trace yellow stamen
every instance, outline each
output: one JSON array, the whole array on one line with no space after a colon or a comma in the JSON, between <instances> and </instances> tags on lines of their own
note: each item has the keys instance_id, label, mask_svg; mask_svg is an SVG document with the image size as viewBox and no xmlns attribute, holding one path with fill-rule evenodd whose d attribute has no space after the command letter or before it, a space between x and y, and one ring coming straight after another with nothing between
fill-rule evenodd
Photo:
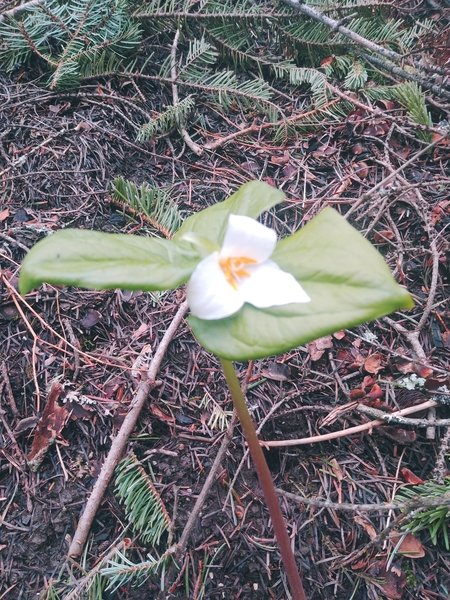
<instances>
[{"instance_id":1,"label":"yellow stamen","mask_svg":"<svg viewBox=\"0 0 450 600\"><path fill-rule=\"evenodd\" d=\"M238 281L242 278L249 277L250 273L244 268L248 265L255 264L257 260L243 256L239 257L229 257L220 259L219 264L227 280L234 289L238 289Z\"/></svg>"}]
</instances>

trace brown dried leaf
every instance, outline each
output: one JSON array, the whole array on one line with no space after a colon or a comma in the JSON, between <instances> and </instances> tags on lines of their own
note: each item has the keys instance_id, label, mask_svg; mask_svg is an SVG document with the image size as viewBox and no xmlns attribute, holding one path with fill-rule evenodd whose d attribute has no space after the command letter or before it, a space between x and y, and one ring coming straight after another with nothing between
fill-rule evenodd
<instances>
[{"instance_id":1,"label":"brown dried leaf","mask_svg":"<svg viewBox=\"0 0 450 600\"><path fill-rule=\"evenodd\" d=\"M422 484L425 482L421 478L416 475L409 469L405 467L403 467L400 471L405 482L409 484L414 485Z\"/></svg>"},{"instance_id":2,"label":"brown dried leaf","mask_svg":"<svg viewBox=\"0 0 450 600\"><path fill-rule=\"evenodd\" d=\"M361 526L367 534L371 540L375 539L377 537L377 533L373 525L364 517L356 514L354 518L355 523Z\"/></svg>"},{"instance_id":3,"label":"brown dried leaf","mask_svg":"<svg viewBox=\"0 0 450 600\"><path fill-rule=\"evenodd\" d=\"M5 209L1 211L0 212L0 222L2 222L7 219L10 215L10 213L9 209Z\"/></svg>"},{"instance_id":4,"label":"brown dried leaf","mask_svg":"<svg viewBox=\"0 0 450 600\"><path fill-rule=\"evenodd\" d=\"M344 480L344 474L342 469L338 462L335 458L334 458L330 460L330 462L333 473L337 480L340 482Z\"/></svg>"},{"instance_id":5,"label":"brown dried leaf","mask_svg":"<svg viewBox=\"0 0 450 600\"><path fill-rule=\"evenodd\" d=\"M276 155L272 155L271 158L271 162L272 164L281 165L285 165L291 161L289 160L291 160L289 151L285 150L282 156Z\"/></svg>"},{"instance_id":6,"label":"brown dried leaf","mask_svg":"<svg viewBox=\"0 0 450 600\"><path fill-rule=\"evenodd\" d=\"M152 404L150 408L150 412L161 421L168 423L174 423L175 421L174 417L165 413L154 404Z\"/></svg>"},{"instance_id":7,"label":"brown dried leaf","mask_svg":"<svg viewBox=\"0 0 450 600\"><path fill-rule=\"evenodd\" d=\"M150 328L150 325L146 323L141 323L141 325L132 333L131 338L136 340L143 336L143 335L147 334Z\"/></svg>"},{"instance_id":8,"label":"brown dried leaf","mask_svg":"<svg viewBox=\"0 0 450 600\"><path fill-rule=\"evenodd\" d=\"M391 440L396 443L403 444L409 444L415 442L417 438L416 432L412 430L408 430L396 427L390 426L384 426L377 429L380 433Z\"/></svg>"},{"instance_id":9,"label":"brown dried leaf","mask_svg":"<svg viewBox=\"0 0 450 600\"><path fill-rule=\"evenodd\" d=\"M59 437L69 417L69 413L65 405L61 406L58 403L63 391L62 385L58 382L54 381L50 388L48 399L42 414L38 422L31 449L26 458L31 470L35 471L39 468L50 445L54 443Z\"/></svg>"},{"instance_id":10,"label":"brown dried leaf","mask_svg":"<svg viewBox=\"0 0 450 600\"><path fill-rule=\"evenodd\" d=\"M373 577L372 583L380 589L389 600L401 600L403 596L403 592L406 585L406 577L398 566L394 565L391 567L389 571L386 571L386 565L385 561L381 560L375 562L370 566L369 571L370 576Z\"/></svg>"},{"instance_id":11,"label":"brown dried leaf","mask_svg":"<svg viewBox=\"0 0 450 600\"><path fill-rule=\"evenodd\" d=\"M323 67L331 65L335 60L335 58L333 55L329 55L331 56L326 57L321 61L320 66Z\"/></svg>"},{"instance_id":12,"label":"brown dried leaf","mask_svg":"<svg viewBox=\"0 0 450 600\"><path fill-rule=\"evenodd\" d=\"M423 558L425 555L425 550L420 540L410 533L408 533L403 539L397 551L404 556L412 559Z\"/></svg>"},{"instance_id":13,"label":"brown dried leaf","mask_svg":"<svg viewBox=\"0 0 450 600\"><path fill-rule=\"evenodd\" d=\"M383 229L385 230L381 230L374 233L374 241L378 243L385 243L390 240L394 239L395 235L393 231L388 229Z\"/></svg>"},{"instance_id":14,"label":"brown dried leaf","mask_svg":"<svg viewBox=\"0 0 450 600\"><path fill-rule=\"evenodd\" d=\"M365 396L365 392L361 389L359 388L355 388L350 391L350 396L349 394L350 400L357 400L361 399Z\"/></svg>"},{"instance_id":15,"label":"brown dried leaf","mask_svg":"<svg viewBox=\"0 0 450 600\"><path fill-rule=\"evenodd\" d=\"M377 384L374 384L371 389L366 395L366 397L372 401L374 401L380 399L384 397L384 392L382 388Z\"/></svg>"},{"instance_id":16,"label":"brown dried leaf","mask_svg":"<svg viewBox=\"0 0 450 600\"><path fill-rule=\"evenodd\" d=\"M328 335L307 344L308 351L310 355L312 361L316 361L320 359L323 355L326 349L333 348L333 343L332 336Z\"/></svg>"},{"instance_id":17,"label":"brown dried leaf","mask_svg":"<svg viewBox=\"0 0 450 600\"><path fill-rule=\"evenodd\" d=\"M334 338L338 340L342 340L346 335L346 334L345 330L341 330L339 331L334 333L333 336Z\"/></svg>"},{"instance_id":18,"label":"brown dried leaf","mask_svg":"<svg viewBox=\"0 0 450 600\"><path fill-rule=\"evenodd\" d=\"M354 172L358 177L360 179L365 179L368 177L369 173L369 166L366 162L362 161L360 161L355 165Z\"/></svg>"},{"instance_id":19,"label":"brown dried leaf","mask_svg":"<svg viewBox=\"0 0 450 600\"><path fill-rule=\"evenodd\" d=\"M368 388L372 388L373 384L374 386L376 382L376 379L371 376L367 376L369 375L363 377L362 388L363 390L367 390Z\"/></svg>"},{"instance_id":20,"label":"brown dried leaf","mask_svg":"<svg viewBox=\"0 0 450 600\"><path fill-rule=\"evenodd\" d=\"M450 214L450 200L444 200L436 204L432 210L430 220L432 225L434 226L443 218Z\"/></svg>"},{"instance_id":21,"label":"brown dried leaf","mask_svg":"<svg viewBox=\"0 0 450 600\"><path fill-rule=\"evenodd\" d=\"M100 312L94 309L88 309L83 317L80 321L81 326L86 329L88 329L94 326L98 323L102 316Z\"/></svg>"},{"instance_id":22,"label":"brown dried leaf","mask_svg":"<svg viewBox=\"0 0 450 600\"><path fill-rule=\"evenodd\" d=\"M291 372L290 367L282 363L278 363L273 361L268 364L267 368L261 371L260 375L268 379L276 381L288 381L291 377Z\"/></svg>"},{"instance_id":23,"label":"brown dried leaf","mask_svg":"<svg viewBox=\"0 0 450 600\"><path fill-rule=\"evenodd\" d=\"M383 356L379 353L375 353L370 355L365 359L364 363L364 367L366 371L370 373L377 374L383 367Z\"/></svg>"},{"instance_id":24,"label":"brown dried leaf","mask_svg":"<svg viewBox=\"0 0 450 600\"><path fill-rule=\"evenodd\" d=\"M429 367L422 365L416 365L415 369L414 369L417 375L422 378L426 379L432 375L434 370Z\"/></svg>"},{"instance_id":25,"label":"brown dried leaf","mask_svg":"<svg viewBox=\"0 0 450 600\"><path fill-rule=\"evenodd\" d=\"M362 154L367 151L367 147L359 142L358 142L352 146L351 151L354 155L358 155Z\"/></svg>"}]
</instances>

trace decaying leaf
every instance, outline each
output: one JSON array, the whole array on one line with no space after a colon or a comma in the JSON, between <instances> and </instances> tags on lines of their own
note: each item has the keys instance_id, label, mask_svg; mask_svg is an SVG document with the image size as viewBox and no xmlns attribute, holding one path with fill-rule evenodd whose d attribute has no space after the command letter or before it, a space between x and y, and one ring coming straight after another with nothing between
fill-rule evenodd
<instances>
[{"instance_id":1,"label":"decaying leaf","mask_svg":"<svg viewBox=\"0 0 450 600\"><path fill-rule=\"evenodd\" d=\"M413 485L423 484L424 480L419 477L409 469L405 467L403 467L400 471L403 478L406 483Z\"/></svg>"},{"instance_id":2,"label":"decaying leaf","mask_svg":"<svg viewBox=\"0 0 450 600\"><path fill-rule=\"evenodd\" d=\"M31 449L29 453L26 457L30 469L34 471L38 469L44 458L49 446L58 439L70 415L69 411L65 405L61 405L57 402L60 400L63 390L63 386L55 380L51 385L48 395L48 399L42 414L38 422Z\"/></svg>"},{"instance_id":3,"label":"decaying leaf","mask_svg":"<svg viewBox=\"0 0 450 600\"><path fill-rule=\"evenodd\" d=\"M400 545L397 549L398 553L409 558L416 559L425 557L425 550L420 540L411 533L407 533L404 537Z\"/></svg>"},{"instance_id":4,"label":"decaying leaf","mask_svg":"<svg viewBox=\"0 0 450 600\"><path fill-rule=\"evenodd\" d=\"M74 391L69 391L64 399L64 404L70 416L70 420L85 419L91 419L97 402L82 394L80 394Z\"/></svg>"},{"instance_id":5,"label":"decaying leaf","mask_svg":"<svg viewBox=\"0 0 450 600\"><path fill-rule=\"evenodd\" d=\"M367 372L374 374L378 373L383 367L382 356L380 353L374 353L367 357L364 362L364 367Z\"/></svg>"},{"instance_id":6,"label":"decaying leaf","mask_svg":"<svg viewBox=\"0 0 450 600\"><path fill-rule=\"evenodd\" d=\"M396 443L403 444L409 444L415 442L417 438L417 435L415 431L392 426L385 426L377 428L378 432L391 440Z\"/></svg>"},{"instance_id":7,"label":"decaying leaf","mask_svg":"<svg viewBox=\"0 0 450 600\"><path fill-rule=\"evenodd\" d=\"M291 372L289 366L279 362L271 361L267 366L267 368L262 370L260 375L268 379L276 381L288 381L291 377Z\"/></svg>"},{"instance_id":8,"label":"decaying leaf","mask_svg":"<svg viewBox=\"0 0 450 600\"><path fill-rule=\"evenodd\" d=\"M368 572L371 582L381 590L387 599L392 600L402 600L404 589L406 585L406 577L398 566L398 565L393 564L388 571L386 569L386 562L382 559L371 564Z\"/></svg>"},{"instance_id":9,"label":"decaying leaf","mask_svg":"<svg viewBox=\"0 0 450 600\"><path fill-rule=\"evenodd\" d=\"M354 518L355 523L361 526L367 534L371 540L373 540L377 537L377 533L376 530L372 524L364 517L360 515L356 514Z\"/></svg>"},{"instance_id":10,"label":"decaying leaf","mask_svg":"<svg viewBox=\"0 0 450 600\"><path fill-rule=\"evenodd\" d=\"M89 308L84 315L80 321L80 325L85 329L90 329L98 323L102 317L101 313L95 309Z\"/></svg>"},{"instance_id":11,"label":"decaying leaf","mask_svg":"<svg viewBox=\"0 0 450 600\"><path fill-rule=\"evenodd\" d=\"M145 374L149 367L151 359L153 356L153 350L151 344L146 344L141 350L139 355L133 364L131 374L133 378L141 378L145 376Z\"/></svg>"},{"instance_id":12,"label":"decaying leaf","mask_svg":"<svg viewBox=\"0 0 450 600\"><path fill-rule=\"evenodd\" d=\"M312 361L318 361L322 357L325 352L325 350L333 347L333 343L332 336L328 335L307 344L308 351L310 355Z\"/></svg>"}]
</instances>

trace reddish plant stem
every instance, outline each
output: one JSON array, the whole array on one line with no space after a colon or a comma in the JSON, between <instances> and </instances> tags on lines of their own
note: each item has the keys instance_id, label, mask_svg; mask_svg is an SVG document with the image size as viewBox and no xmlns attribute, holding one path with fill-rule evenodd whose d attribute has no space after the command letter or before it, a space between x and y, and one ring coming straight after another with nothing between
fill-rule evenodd
<instances>
[{"instance_id":1,"label":"reddish plant stem","mask_svg":"<svg viewBox=\"0 0 450 600\"><path fill-rule=\"evenodd\" d=\"M285 521L281 511L270 471L268 467L256 433L255 427L248 410L245 399L231 361L220 359L222 367L232 398L240 422L254 463L272 521L273 527L291 590L292 600L306 600L306 597L287 531Z\"/></svg>"}]
</instances>

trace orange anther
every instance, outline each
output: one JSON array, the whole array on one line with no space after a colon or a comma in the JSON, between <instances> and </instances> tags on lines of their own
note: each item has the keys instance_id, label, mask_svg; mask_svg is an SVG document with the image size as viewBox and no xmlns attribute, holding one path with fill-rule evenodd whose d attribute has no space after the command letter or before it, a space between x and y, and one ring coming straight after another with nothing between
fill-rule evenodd
<instances>
[{"instance_id":1,"label":"orange anther","mask_svg":"<svg viewBox=\"0 0 450 600\"><path fill-rule=\"evenodd\" d=\"M248 257L241 256L237 257L229 257L220 259L219 264L227 280L234 289L237 289L238 285L239 279L249 277L250 273L244 268L248 265L255 264L257 261Z\"/></svg>"}]
</instances>

